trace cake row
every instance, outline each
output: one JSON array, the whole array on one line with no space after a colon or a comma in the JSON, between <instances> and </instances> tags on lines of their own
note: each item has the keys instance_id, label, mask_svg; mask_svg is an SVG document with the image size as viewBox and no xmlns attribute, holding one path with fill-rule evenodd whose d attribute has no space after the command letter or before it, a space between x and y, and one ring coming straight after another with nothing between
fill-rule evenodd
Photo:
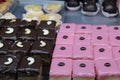
<instances>
[{"instance_id":1,"label":"cake row","mask_svg":"<svg viewBox=\"0 0 120 80\"><path fill-rule=\"evenodd\" d=\"M63 59L53 59L52 62L50 72L50 80L120 80L120 60L115 61L113 60L106 59L93 61L87 60L79 60Z\"/></svg>"}]
</instances>

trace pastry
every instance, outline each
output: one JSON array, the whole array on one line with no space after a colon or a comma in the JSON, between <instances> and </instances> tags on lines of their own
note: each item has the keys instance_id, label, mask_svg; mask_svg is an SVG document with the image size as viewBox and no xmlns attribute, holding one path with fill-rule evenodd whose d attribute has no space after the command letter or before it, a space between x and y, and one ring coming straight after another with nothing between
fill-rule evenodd
<instances>
[{"instance_id":1,"label":"pastry","mask_svg":"<svg viewBox=\"0 0 120 80\"><path fill-rule=\"evenodd\" d=\"M100 9L98 3L97 4L96 0L83 0L82 5L83 6L81 12L82 13L85 15L92 16L97 15L97 13L98 13Z\"/></svg>"},{"instance_id":2,"label":"pastry","mask_svg":"<svg viewBox=\"0 0 120 80\"><path fill-rule=\"evenodd\" d=\"M65 5L65 6L68 10L73 11L79 10L81 6L80 5L80 1L78 0L66 0Z\"/></svg>"},{"instance_id":3,"label":"pastry","mask_svg":"<svg viewBox=\"0 0 120 80\"><path fill-rule=\"evenodd\" d=\"M53 59L51 64L50 73L50 80L71 80L72 68L72 60L70 59Z\"/></svg>"},{"instance_id":4,"label":"pastry","mask_svg":"<svg viewBox=\"0 0 120 80\"><path fill-rule=\"evenodd\" d=\"M120 53L119 55L120 51L120 47L118 46L114 47L116 46L112 47L113 57L113 59L118 60L120 59Z\"/></svg>"},{"instance_id":5,"label":"pastry","mask_svg":"<svg viewBox=\"0 0 120 80\"><path fill-rule=\"evenodd\" d=\"M2 19L16 19L16 16L11 13L12 12L8 12L4 14L1 18Z\"/></svg>"},{"instance_id":6,"label":"pastry","mask_svg":"<svg viewBox=\"0 0 120 80\"><path fill-rule=\"evenodd\" d=\"M18 80L42 80L42 64L41 57L39 56L24 56L21 61L19 66L18 67Z\"/></svg>"},{"instance_id":7,"label":"pastry","mask_svg":"<svg viewBox=\"0 0 120 80\"><path fill-rule=\"evenodd\" d=\"M104 0L102 4L102 12L104 16L109 17L114 17L118 15L119 11L117 5L117 0Z\"/></svg>"},{"instance_id":8,"label":"pastry","mask_svg":"<svg viewBox=\"0 0 120 80\"><path fill-rule=\"evenodd\" d=\"M61 4L57 3L52 3L44 5L44 9L46 13L57 13L61 11L61 6L62 8Z\"/></svg>"}]
</instances>

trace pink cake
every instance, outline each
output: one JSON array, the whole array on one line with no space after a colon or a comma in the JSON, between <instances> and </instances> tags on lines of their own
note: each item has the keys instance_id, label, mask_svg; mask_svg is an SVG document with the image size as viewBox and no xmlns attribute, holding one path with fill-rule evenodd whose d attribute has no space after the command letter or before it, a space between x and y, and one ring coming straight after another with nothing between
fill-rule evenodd
<instances>
[{"instance_id":1,"label":"pink cake","mask_svg":"<svg viewBox=\"0 0 120 80\"><path fill-rule=\"evenodd\" d=\"M109 34L109 37L111 46L120 46L120 33L114 33L112 34L113 33Z\"/></svg>"},{"instance_id":2,"label":"pink cake","mask_svg":"<svg viewBox=\"0 0 120 80\"><path fill-rule=\"evenodd\" d=\"M92 33L98 32L102 33L103 31L105 33L106 32L107 34L108 30L108 29L106 25L94 25L96 26L92 26Z\"/></svg>"},{"instance_id":3,"label":"pink cake","mask_svg":"<svg viewBox=\"0 0 120 80\"><path fill-rule=\"evenodd\" d=\"M67 32L60 32L62 33L58 33L57 40L56 39L56 44L73 44L74 40L74 34Z\"/></svg>"},{"instance_id":4,"label":"pink cake","mask_svg":"<svg viewBox=\"0 0 120 80\"><path fill-rule=\"evenodd\" d=\"M80 25L77 25L75 34L76 33L92 33L92 26L91 25L83 24L78 24Z\"/></svg>"},{"instance_id":5,"label":"pink cake","mask_svg":"<svg viewBox=\"0 0 120 80\"><path fill-rule=\"evenodd\" d=\"M96 61L95 62L96 69L97 75L97 80L120 80L120 69L119 71L118 66L115 61L111 60L98 60Z\"/></svg>"},{"instance_id":6,"label":"pink cake","mask_svg":"<svg viewBox=\"0 0 120 80\"><path fill-rule=\"evenodd\" d=\"M99 33L95 32L97 33L92 34L92 45L109 45L108 38L108 34L105 32L106 33L102 32L103 33L97 32Z\"/></svg>"},{"instance_id":7,"label":"pink cake","mask_svg":"<svg viewBox=\"0 0 120 80\"><path fill-rule=\"evenodd\" d=\"M109 26L108 28L108 32L112 34L115 33L120 33L120 26Z\"/></svg>"},{"instance_id":8,"label":"pink cake","mask_svg":"<svg viewBox=\"0 0 120 80\"><path fill-rule=\"evenodd\" d=\"M94 62L89 60L74 60L73 63L73 76L72 74L73 80L95 80L95 73L94 66Z\"/></svg>"},{"instance_id":9,"label":"pink cake","mask_svg":"<svg viewBox=\"0 0 120 80\"><path fill-rule=\"evenodd\" d=\"M95 60L100 59L112 59L113 58L112 55L112 50L110 46L95 46L94 49L94 58Z\"/></svg>"},{"instance_id":10,"label":"pink cake","mask_svg":"<svg viewBox=\"0 0 120 80\"><path fill-rule=\"evenodd\" d=\"M93 60L93 50L92 46L88 45L74 45L73 48L73 58L75 59L79 59L88 60L90 60L88 59Z\"/></svg>"},{"instance_id":11,"label":"pink cake","mask_svg":"<svg viewBox=\"0 0 120 80\"><path fill-rule=\"evenodd\" d=\"M72 58L72 45L56 45L53 53L53 58Z\"/></svg>"},{"instance_id":12,"label":"pink cake","mask_svg":"<svg viewBox=\"0 0 120 80\"><path fill-rule=\"evenodd\" d=\"M75 34L74 44L77 45L91 45L91 35L89 34Z\"/></svg>"},{"instance_id":13,"label":"pink cake","mask_svg":"<svg viewBox=\"0 0 120 80\"><path fill-rule=\"evenodd\" d=\"M120 47L112 47L113 55L113 57L115 60L120 59Z\"/></svg>"},{"instance_id":14,"label":"pink cake","mask_svg":"<svg viewBox=\"0 0 120 80\"><path fill-rule=\"evenodd\" d=\"M61 24L60 28L60 32L66 32L75 33L76 25L77 24L67 23L63 23L65 24Z\"/></svg>"},{"instance_id":15,"label":"pink cake","mask_svg":"<svg viewBox=\"0 0 120 80\"><path fill-rule=\"evenodd\" d=\"M50 72L50 80L71 80L72 68L72 60L70 59L53 59L52 62Z\"/></svg>"}]
</instances>

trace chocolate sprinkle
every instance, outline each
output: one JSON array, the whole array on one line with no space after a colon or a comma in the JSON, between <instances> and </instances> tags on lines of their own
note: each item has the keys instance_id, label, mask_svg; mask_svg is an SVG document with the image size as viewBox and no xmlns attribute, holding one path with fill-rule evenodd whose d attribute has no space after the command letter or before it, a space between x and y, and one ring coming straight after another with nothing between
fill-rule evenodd
<instances>
[{"instance_id":1,"label":"chocolate sprinkle","mask_svg":"<svg viewBox=\"0 0 120 80\"><path fill-rule=\"evenodd\" d=\"M64 34L63 39L67 39L69 37L65 35Z\"/></svg>"},{"instance_id":2,"label":"chocolate sprinkle","mask_svg":"<svg viewBox=\"0 0 120 80\"><path fill-rule=\"evenodd\" d=\"M83 62L82 64L81 62L80 67L86 67L86 66Z\"/></svg>"},{"instance_id":3,"label":"chocolate sprinkle","mask_svg":"<svg viewBox=\"0 0 120 80\"><path fill-rule=\"evenodd\" d=\"M105 63L104 66L109 67L112 65L109 63Z\"/></svg>"},{"instance_id":4,"label":"chocolate sprinkle","mask_svg":"<svg viewBox=\"0 0 120 80\"><path fill-rule=\"evenodd\" d=\"M100 52L104 52L106 50L104 48L100 48L99 50Z\"/></svg>"},{"instance_id":5,"label":"chocolate sprinkle","mask_svg":"<svg viewBox=\"0 0 120 80\"><path fill-rule=\"evenodd\" d=\"M67 49L64 47L59 48L62 50L63 50Z\"/></svg>"},{"instance_id":6,"label":"chocolate sprinkle","mask_svg":"<svg viewBox=\"0 0 120 80\"><path fill-rule=\"evenodd\" d=\"M58 62L58 66L64 66L66 64L64 62L60 62L59 64Z\"/></svg>"},{"instance_id":7,"label":"chocolate sprinkle","mask_svg":"<svg viewBox=\"0 0 120 80\"><path fill-rule=\"evenodd\" d=\"M83 51L87 49L85 47L81 47L81 48L79 49Z\"/></svg>"}]
</instances>

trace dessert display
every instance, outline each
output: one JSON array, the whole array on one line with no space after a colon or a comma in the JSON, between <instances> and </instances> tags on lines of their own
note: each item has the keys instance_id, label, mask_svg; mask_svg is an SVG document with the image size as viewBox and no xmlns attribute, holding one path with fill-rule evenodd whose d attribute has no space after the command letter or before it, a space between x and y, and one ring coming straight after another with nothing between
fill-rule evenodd
<instances>
[{"instance_id":1,"label":"dessert display","mask_svg":"<svg viewBox=\"0 0 120 80\"><path fill-rule=\"evenodd\" d=\"M98 2L95 1L97 0L83 0L82 3L82 8L81 13L83 13L85 15L92 16L97 15L98 11L99 13L100 8Z\"/></svg>"},{"instance_id":2,"label":"dessert display","mask_svg":"<svg viewBox=\"0 0 120 80\"><path fill-rule=\"evenodd\" d=\"M22 58L19 66L18 67L18 80L42 80L42 62L40 56L26 56Z\"/></svg>"},{"instance_id":3,"label":"dessert display","mask_svg":"<svg viewBox=\"0 0 120 80\"><path fill-rule=\"evenodd\" d=\"M104 16L109 17L114 17L118 15L119 11L118 12L117 0L104 0L102 4L102 12ZM118 1L119 1L120 0L118 0Z\"/></svg>"},{"instance_id":4,"label":"dessert display","mask_svg":"<svg viewBox=\"0 0 120 80\"><path fill-rule=\"evenodd\" d=\"M80 1L78 0L66 0L65 5L66 8L71 11L75 11L80 9L81 5L80 6Z\"/></svg>"},{"instance_id":5,"label":"dessert display","mask_svg":"<svg viewBox=\"0 0 120 80\"><path fill-rule=\"evenodd\" d=\"M50 3L52 4L48 4L44 5L44 11L47 13L57 13L61 11L61 9L62 5L58 3Z\"/></svg>"}]
</instances>

